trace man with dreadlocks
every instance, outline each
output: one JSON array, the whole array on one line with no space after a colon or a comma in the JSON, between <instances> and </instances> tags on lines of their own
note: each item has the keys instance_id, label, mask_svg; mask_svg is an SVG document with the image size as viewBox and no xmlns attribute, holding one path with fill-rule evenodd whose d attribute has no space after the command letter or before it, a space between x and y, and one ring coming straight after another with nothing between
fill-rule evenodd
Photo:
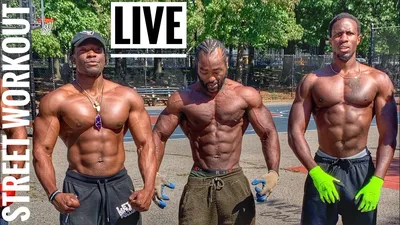
<instances>
[{"instance_id":1,"label":"man with dreadlocks","mask_svg":"<svg viewBox=\"0 0 400 225\"><path fill-rule=\"evenodd\" d=\"M174 93L168 101L167 106L161 114L153 130L159 167L162 160L167 140L179 124L190 142L194 163L189 175L188 181L181 197L179 213L179 224L201 225L226 224L255 224L255 204L248 182L239 164L243 134L250 122L262 142L262 150L268 169L266 173L253 181L254 185L262 182L263 188L256 188L258 201L265 200L277 183L280 154L278 135L270 112L263 104L259 92L253 88L244 86L239 83L227 78L228 66L228 60L224 45L218 40L210 39L202 42L196 50L195 63L199 81L185 89Z\"/></svg>"}]
</instances>

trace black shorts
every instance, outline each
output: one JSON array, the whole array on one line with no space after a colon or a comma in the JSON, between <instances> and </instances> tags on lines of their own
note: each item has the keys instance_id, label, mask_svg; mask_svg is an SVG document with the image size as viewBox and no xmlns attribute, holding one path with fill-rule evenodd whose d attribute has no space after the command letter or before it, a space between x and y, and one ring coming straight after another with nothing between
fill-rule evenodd
<instances>
[{"instance_id":1,"label":"black shorts","mask_svg":"<svg viewBox=\"0 0 400 225\"><path fill-rule=\"evenodd\" d=\"M113 176L101 177L90 176L67 170L62 192L75 194L78 198L80 202L80 206L73 212L69 214L60 214L60 224L63 225L141 225L141 215L130 206L128 199L131 193L134 189L132 181L128 175L126 169L123 169Z\"/></svg>"},{"instance_id":2,"label":"black shorts","mask_svg":"<svg viewBox=\"0 0 400 225\"><path fill-rule=\"evenodd\" d=\"M356 202L355 196L362 187L367 184L374 173L375 169L370 153L368 151L368 155L360 158L352 159L332 159L323 157L316 155L314 159L321 168L326 172L341 181L340 183L335 183L337 189L341 200L333 204L323 203L320 199L319 194L313 183L312 178L308 175L305 183L303 205L301 220L301 225L336 225L338 220L338 213L342 216L343 225L375 225L377 210L363 213L357 209L360 201L362 198L361 196Z\"/></svg>"}]
</instances>

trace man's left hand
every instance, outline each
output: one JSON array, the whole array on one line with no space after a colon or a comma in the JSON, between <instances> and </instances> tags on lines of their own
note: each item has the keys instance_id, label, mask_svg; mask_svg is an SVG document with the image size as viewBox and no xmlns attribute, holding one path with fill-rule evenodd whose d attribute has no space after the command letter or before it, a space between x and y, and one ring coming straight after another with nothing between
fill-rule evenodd
<instances>
[{"instance_id":1,"label":"man's left hand","mask_svg":"<svg viewBox=\"0 0 400 225\"><path fill-rule=\"evenodd\" d=\"M379 201L381 188L382 188L384 181L380 178L376 176L372 176L368 184L363 187L357 194L355 198L355 200L359 200L357 199L363 194L362 199L359 205L358 209L362 212L367 212L375 210Z\"/></svg>"},{"instance_id":2,"label":"man's left hand","mask_svg":"<svg viewBox=\"0 0 400 225\"><path fill-rule=\"evenodd\" d=\"M272 192L272 190L276 187L278 180L279 176L277 172L273 170L271 170L266 174L265 174L260 177L253 180L252 185L262 184L262 188L256 187L258 186L255 187L257 202L265 202L269 196Z\"/></svg>"},{"instance_id":3,"label":"man's left hand","mask_svg":"<svg viewBox=\"0 0 400 225\"><path fill-rule=\"evenodd\" d=\"M163 200L169 200L169 198L164 192L164 187L169 187L167 188L174 189L176 185L168 181L168 179L163 175L159 173L158 172L156 177L155 184L155 192L153 198L154 203L162 209L166 207L167 205L165 201Z\"/></svg>"},{"instance_id":4,"label":"man's left hand","mask_svg":"<svg viewBox=\"0 0 400 225\"><path fill-rule=\"evenodd\" d=\"M154 193L154 189L149 190L147 189L141 189L143 190L136 191L132 193L129 197L129 202L131 205L136 211L143 212L148 210L152 201L152 198Z\"/></svg>"}]
</instances>

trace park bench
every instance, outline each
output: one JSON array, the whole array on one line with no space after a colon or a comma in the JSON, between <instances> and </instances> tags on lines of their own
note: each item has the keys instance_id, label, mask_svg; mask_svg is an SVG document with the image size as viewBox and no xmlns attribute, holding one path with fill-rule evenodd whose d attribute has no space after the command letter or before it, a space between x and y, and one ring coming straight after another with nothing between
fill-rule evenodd
<instances>
[{"instance_id":1,"label":"park bench","mask_svg":"<svg viewBox=\"0 0 400 225\"><path fill-rule=\"evenodd\" d=\"M136 92L141 95L145 103L149 106L154 106L161 102L165 105L167 104L168 99L173 93L179 89L178 87L138 87L140 88L135 88Z\"/></svg>"}]
</instances>

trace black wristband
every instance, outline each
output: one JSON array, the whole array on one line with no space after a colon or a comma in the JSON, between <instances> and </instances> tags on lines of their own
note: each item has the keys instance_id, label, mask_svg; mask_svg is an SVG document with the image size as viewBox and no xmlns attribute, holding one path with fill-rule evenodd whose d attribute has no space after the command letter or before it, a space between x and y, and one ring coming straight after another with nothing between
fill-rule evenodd
<instances>
[{"instance_id":1,"label":"black wristband","mask_svg":"<svg viewBox=\"0 0 400 225\"><path fill-rule=\"evenodd\" d=\"M49 197L49 201L52 202L57 194L61 193L61 191L57 189L57 190L52 193Z\"/></svg>"}]
</instances>

